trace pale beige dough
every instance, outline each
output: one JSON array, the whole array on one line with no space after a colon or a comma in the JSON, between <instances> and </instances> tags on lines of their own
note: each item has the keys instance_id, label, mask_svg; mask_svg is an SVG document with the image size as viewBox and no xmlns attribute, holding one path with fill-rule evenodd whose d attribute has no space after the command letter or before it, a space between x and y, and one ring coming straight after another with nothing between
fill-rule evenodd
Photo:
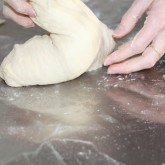
<instances>
[{"instance_id":1,"label":"pale beige dough","mask_svg":"<svg viewBox=\"0 0 165 165\"><path fill-rule=\"evenodd\" d=\"M41 36L36 36L21 45L15 45L14 48L8 56L4 60L1 65L0 70L0 76L9 86L16 87L35 85L41 85L54 84L72 80L78 77L84 73L101 67L106 56L111 52L114 47L115 43L112 37L112 31L98 19L86 5L80 0L31 0L30 2L37 13L37 17L32 19L37 25L46 30L51 34L47 35Z\"/></svg>"}]
</instances>

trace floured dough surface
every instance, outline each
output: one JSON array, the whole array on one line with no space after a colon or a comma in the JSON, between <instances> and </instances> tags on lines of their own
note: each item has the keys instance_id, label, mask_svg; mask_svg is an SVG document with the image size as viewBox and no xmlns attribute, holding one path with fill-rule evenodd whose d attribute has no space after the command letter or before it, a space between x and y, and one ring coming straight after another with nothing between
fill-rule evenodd
<instances>
[{"instance_id":1,"label":"floured dough surface","mask_svg":"<svg viewBox=\"0 0 165 165\"><path fill-rule=\"evenodd\" d=\"M33 85L41 85L54 84L72 80L78 77L84 73L101 67L105 58L113 49L115 44L112 38L112 31L108 27L98 20L96 16L92 12L81 0L31 0L30 2L35 10L37 14L37 18L32 18L35 23L42 28L48 31L49 35L40 36L36 36L21 45L15 45L14 48L8 56L4 60L1 65L0 72L0 77L10 86L17 87Z\"/></svg>"}]
</instances>

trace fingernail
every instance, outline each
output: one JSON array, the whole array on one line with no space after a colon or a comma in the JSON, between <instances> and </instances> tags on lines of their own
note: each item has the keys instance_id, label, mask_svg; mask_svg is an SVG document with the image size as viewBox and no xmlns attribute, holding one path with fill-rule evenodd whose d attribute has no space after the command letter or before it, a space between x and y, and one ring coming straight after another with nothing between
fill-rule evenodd
<instances>
[{"instance_id":1,"label":"fingernail","mask_svg":"<svg viewBox=\"0 0 165 165\"><path fill-rule=\"evenodd\" d=\"M119 25L115 30L113 35L115 36L119 36L119 35L123 34L124 30L125 32L125 27L121 25Z\"/></svg>"},{"instance_id":2,"label":"fingernail","mask_svg":"<svg viewBox=\"0 0 165 165\"><path fill-rule=\"evenodd\" d=\"M117 54L118 56L119 50L117 50L113 52L104 60L104 66L113 65L111 64L115 63L116 59Z\"/></svg>"},{"instance_id":3,"label":"fingernail","mask_svg":"<svg viewBox=\"0 0 165 165\"><path fill-rule=\"evenodd\" d=\"M37 15L35 11L34 10L30 10L30 16L32 17L36 17Z\"/></svg>"},{"instance_id":4,"label":"fingernail","mask_svg":"<svg viewBox=\"0 0 165 165\"><path fill-rule=\"evenodd\" d=\"M105 61L104 62L104 66L108 66L111 65L111 61L107 60Z\"/></svg>"},{"instance_id":5,"label":"fingernail","mask_svg":"<svg viewBox=\"0 0 165 165\"><path fill-rule=\"evenodd\" d=\"M111 57L113 56L109 55L104 61L104 66L108 66L112 64L112 58Z\"/></svg>"}]
</instances>

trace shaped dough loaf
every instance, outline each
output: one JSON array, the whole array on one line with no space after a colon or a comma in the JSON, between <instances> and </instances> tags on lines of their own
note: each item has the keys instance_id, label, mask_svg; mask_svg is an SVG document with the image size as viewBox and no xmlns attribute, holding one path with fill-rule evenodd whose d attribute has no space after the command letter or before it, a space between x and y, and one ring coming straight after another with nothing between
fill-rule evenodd
<instances>
[{"instance_id":1,"label":"shaped dough loaf","mask_svg":"<svg viewBox=\"0 0 165 165\"><path fill-rule=\"evenodd\" d=\"M98 68L102 66L104 58L111 52L115 44L112 38L112 32L107 26L100 22L96 16L92 12L81 0L31 0L30 2L37 14L37 18L32 18L35 23L42 28L46 30L51 34L47 35L41 36L36 36L29 40L25 44L19 45L15 45L14 48L8 56L4 60L1 65L0 72L0 77L10 86L16 87L34 85L43 85L59 83L71 80L76 78L83 74L84 72L93 70Z\"/></svg>"}]
</instances>

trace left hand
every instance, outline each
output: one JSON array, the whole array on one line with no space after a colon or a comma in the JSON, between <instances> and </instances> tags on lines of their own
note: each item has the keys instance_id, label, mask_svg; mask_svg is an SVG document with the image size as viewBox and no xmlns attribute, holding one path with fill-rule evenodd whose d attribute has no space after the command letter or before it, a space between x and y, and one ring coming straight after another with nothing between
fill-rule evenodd
<instances>
[{"instance_id":1,"label":"left hand","mask_svg":"<svg viewBox=\"0 0 165 165\"><path fill-rule=\"evenodd\" d=\"M36 15L35 11L34 10L31 5L30 6L29 0L4 0L3 11L3 15L7 18L8 18L21 25L24 27L28 28L30 27L34 27L35 25L31 19L29 18L31 17L35 17Z\"/></svg>"},{"instance_id":2,"label":"left hand","mask_svg":"<svg viewBox=\"0 0 165 165\"><path fill-rule=\"evenodd\" d=\"M115 38L121 38L128 34L135 26L141 16L147 11L147 15L146 20L143 27L134 38L132 41L130 41L119 48L105 59L104 65L109 66L108 71L109 74L126 74L153 67L157 62L165 53L165 0L135 0L130 8L123 17L121 22L117 29L115 30L114 35ZM141 54L143 55L138 55Z\"/></svg>"}]
</instances>

